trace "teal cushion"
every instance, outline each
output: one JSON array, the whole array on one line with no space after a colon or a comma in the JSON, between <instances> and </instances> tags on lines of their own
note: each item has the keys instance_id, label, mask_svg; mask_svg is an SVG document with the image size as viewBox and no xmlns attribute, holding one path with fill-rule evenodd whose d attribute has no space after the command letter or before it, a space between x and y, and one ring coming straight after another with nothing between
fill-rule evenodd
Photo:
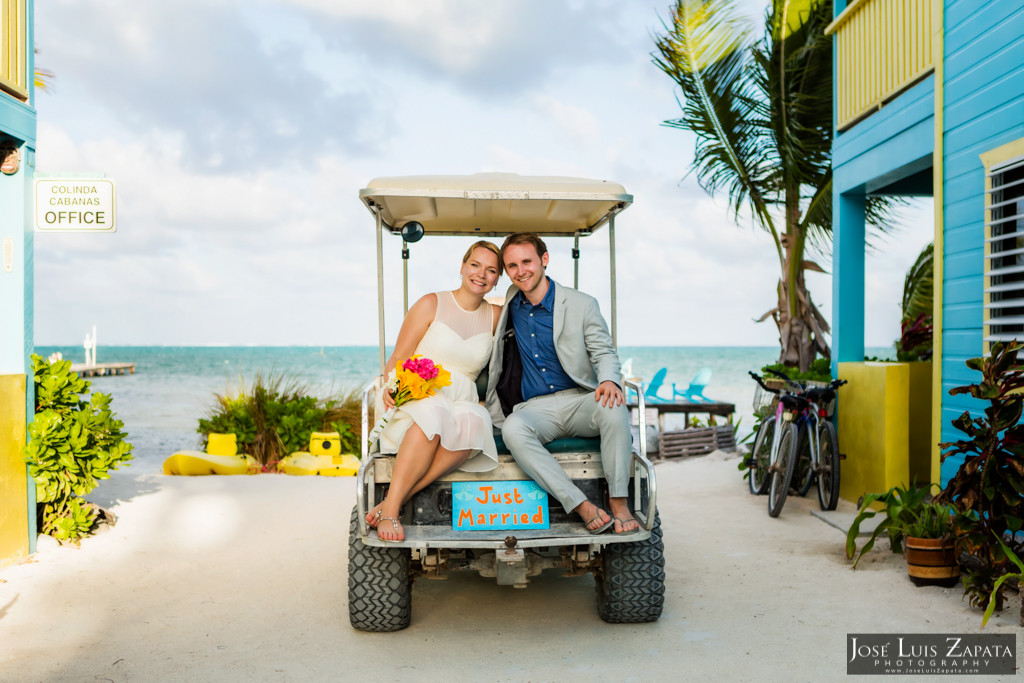
<instances>
[{"instance_id":1,"label":"teal cushion","mask_svg":"<svg viewBox=\"0 0 1024 683\"><path fill-rule=\"evenodd\" d=\"M600 439L597 437L568 437L555 440L545 445L545 448L552 453L591 452L600 452ZM510 454L499 432L494 436L498 454Z\"/></svg>"}]
</instances>

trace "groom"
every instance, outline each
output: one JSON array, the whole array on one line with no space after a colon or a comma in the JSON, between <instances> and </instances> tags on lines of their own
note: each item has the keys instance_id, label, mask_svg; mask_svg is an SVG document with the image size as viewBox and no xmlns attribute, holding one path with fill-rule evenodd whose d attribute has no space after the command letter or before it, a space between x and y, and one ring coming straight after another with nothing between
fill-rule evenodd
<instances>
[{"instance_id":1,"label":"groom","mask_svg":"<svg viewBox=\"0 0 1024 683\"><path fill-rule=\"evenodd\" d=\"M577 512L591 533L600 533L614 526L615 534L636 531L640 526L630 513L627 502L631 440L624 396L619 384L621 368L607 326L593 297L556 283L544 274L550 258L544 241L531 232L508 235L501 249L501 261L511 281L498 326L501 336L495 342L490 363L487 404L495 426L500 427L505 444L521 468L561 503L565 510ZM587 499L543 445L556 439L570 436L591 437L601 435L601 458L609 488L610 514Z\"/></svg>"}]
</instances>

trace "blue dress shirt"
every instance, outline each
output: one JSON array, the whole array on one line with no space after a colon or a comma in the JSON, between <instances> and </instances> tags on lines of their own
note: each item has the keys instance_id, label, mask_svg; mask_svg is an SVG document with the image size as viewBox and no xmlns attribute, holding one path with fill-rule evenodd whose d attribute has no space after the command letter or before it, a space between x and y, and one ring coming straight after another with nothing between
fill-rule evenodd
<instances>
[{"instance_id":1,"label":"blue dress shirt","mask_svg":"<svg viewBox=\"0 0 1024 683\"><path fill-rule=\"evenodd\" d=\"M510 306L515 335L522 362L522 390L523 400L577 387L576 383L566 374L557 356L553 338L553 314L555 285L548 277L548 290L541 302L536 305L531 304L522 292L516 294Z\"/></svg>"}]
</instances>

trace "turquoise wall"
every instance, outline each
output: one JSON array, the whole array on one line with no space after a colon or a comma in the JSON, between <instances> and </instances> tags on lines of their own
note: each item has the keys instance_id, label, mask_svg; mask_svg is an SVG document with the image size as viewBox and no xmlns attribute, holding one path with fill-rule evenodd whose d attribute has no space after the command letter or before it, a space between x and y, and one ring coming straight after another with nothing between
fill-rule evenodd
<instances>
[{"instance_id":1,"label":"turquoise wall","mask_svg":"<svg viewBox=\"0 0 1024 683\"><path fill-rule=\"evenodd\" d=\"M928 77L867 118L846 131L836 134L833 144L833 316L833 374L839 362L859 362L864 360L865 278L865 241L864 204L866 195L915 175L931 167L934 144L934 78Z\"/></svg>"},{"instance_id":2,"label":"turquoise wall","mask_svg":"<svg viewBox=\"0 0 1024 683\"><path fill-rule=\"evenodd\" d=\"M982 405L964 396L948 396L948 389L976 381L978 374L965 367L965 361L983 354L983 289L985 193L984 167L978 155L1024 136L1024 2L1000 0L948 0L944 15L943 197L944 233L942 412L942 441L958 439L960 434L950 423L967 409L978 413ZM963 461L951 457L942 466L943 486Z\"/></svg>"}]
</instances>

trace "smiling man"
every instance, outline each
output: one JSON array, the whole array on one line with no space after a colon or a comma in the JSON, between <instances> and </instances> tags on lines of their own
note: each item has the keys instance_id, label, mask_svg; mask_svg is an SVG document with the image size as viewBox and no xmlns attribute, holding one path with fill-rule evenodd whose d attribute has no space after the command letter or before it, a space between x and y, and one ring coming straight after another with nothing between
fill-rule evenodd
<instances>
[{"instance_id":1,"label":"smiling man","mask_svg":"<svg viewBox=\"0 0 1024 683\"><path fill-rule=\"evenodd\" d=\"M533 233L510 234L501 247L501 261L512 282L498 325L503 335L495 342L490 363L487 403L495 426L500 426L505 444L520 467L568 510L576 512L592 534L614 528L615 534L635 531L640 527L629 511L627 498L631 441L623 391L618 383L622 370L606 323L594 298L555 282L544 273L550 257L544 242ZM609 488L609 513L593 502L576 486L543 444L568 436L601 437L601 458Z\"/></svg>"}]
</instances>

